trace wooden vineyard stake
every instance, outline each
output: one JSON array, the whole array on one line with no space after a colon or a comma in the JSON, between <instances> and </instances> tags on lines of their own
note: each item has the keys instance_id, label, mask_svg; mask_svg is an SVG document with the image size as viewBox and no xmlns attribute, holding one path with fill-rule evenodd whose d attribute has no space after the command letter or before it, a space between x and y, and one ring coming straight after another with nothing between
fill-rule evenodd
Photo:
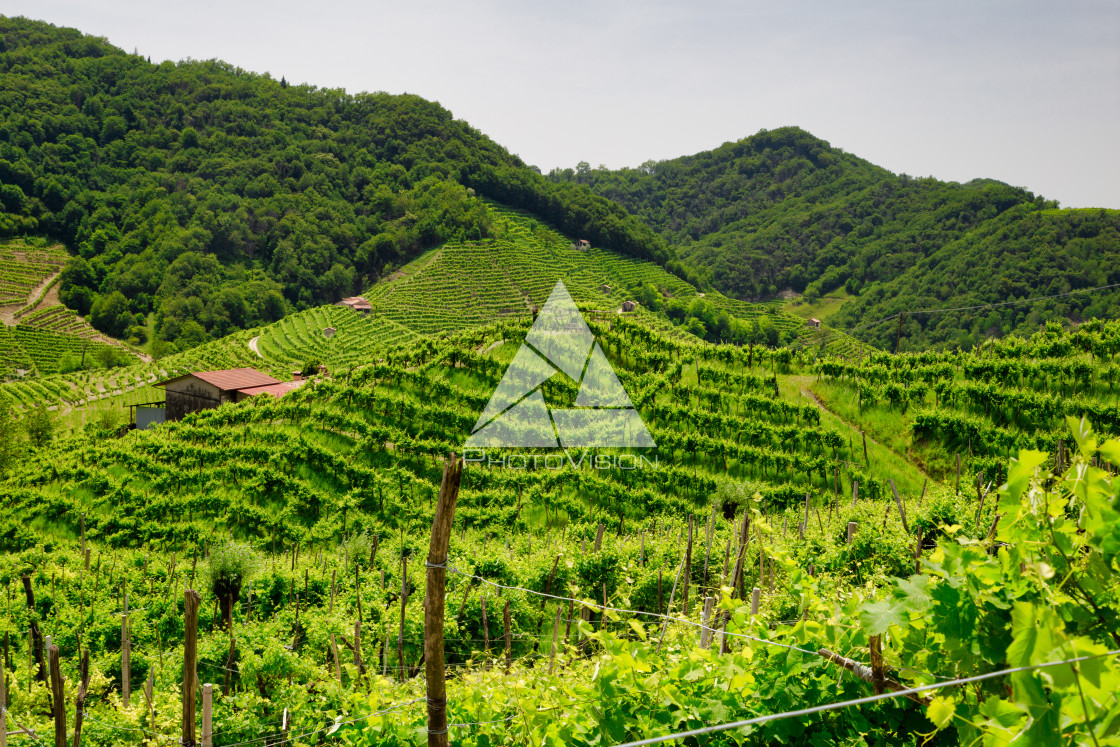
<instances>
[{"instance_id":1,"label":"wooden vineyard stake","mask_svg":"<svg viewBox=\"0 0 1120 747\"><path fill-rule=\"evenodd\" d=\"M854 521L849 521L847 527L847 537L846 542L848 545L852 544L853 538L856 532L858 527L858 523Z\"/></svg>"},{"instance_id":2,"label":"wooden vineyard stake","mask_svg":"<svg viewBox=\"0 0 1120 747\"><path fill-rule=\"evenodd\" d=\"M602 524L598 524L595 537L593 551L596 553L600 552L603 538L605 530L605 526Z\"/></svg>"},{"instance_id":3,"label":"wooden vineyard stake","mask_svg":"<svg viewBox=\"0 0 1120 747\"><path fill-rule=\"evenodd\" d=\"M149 728L154 727L154 668L149 668L149 675L142 690L144 695L148 712L148 722Z\"/></svg>"},{"instance_id":4,"label":"wooden vineyard stake","mask_svg":"<svg viewBox=\"0 0 1120 747\"><path fill-rule=\"evenodd\" d=\"M761 591L759 587L755 587L752 589L751 604L751 616L757 616L759 608L760 596Z\"/></svg>"},{"instance_id":5,"label":"wooden vineyard stake","mask_svg":"<svg viewBox=\"0 0 1120 747\"><path fill-rule=\"evenodd\" d=\"M857 504L858 499L859 485L858 481L853 480L852 483L853 494L852 501L852 507L855 508Z\"/></svg>"},{"instance_id":6,"label":"wooden vineyard stake","mask_svg":"<svg viewBox=\"0 0 1120 747\"><path fill-rule=\"evenodd\" d=\"M404 660L404 636L406 616L406 609L408 597L407 588L408 581L407 576L408 571L407 566L407 557L402 557L402 582L401 593L400 624L397 644L398 648L398 665L400 669L400 676L402 683L407 677L407 672Z\"/></svg>"},{"instance_id":7,"label":"wooden vineyard stake","mask_svg":"<svg viewBox=\"0 0 1120 747\"><path fill-rule=\"evenodd\" d=\"M73 747L80 747L81 733L84 717L84 709L89 687L89 653L88 648L81 657L80 668L80 686L76 697L75 714L75 724L73 742ZM3 723L0 719L0 734L3 734Z\"/></svg>"},{"instance_id":8,"label":"wooden vineyard stake","mask_svg":"<svg viewBox=\"0 0 1120 747\"><path fill-rule=\"evenodd\" d=\"M185 594L185 612L184 617L185 627L184 660L182 683L182 735L180 740L182 747L196 747L195 724L197 676L196 668L197 660L197 635L198 611L201 597L194 589L186 589Z\"/></svg>"},{"instance_id":9,"label":"wooden vineyard stake","mask_svg":"<svg viewBox=\"0 0 1120 747\"><path fill-rule=\"evenodd\" d=\"M960 454L957 452L955 456L956 460L956 471L955 492L959 493L960 487L961 463Z\"/></svg>"},{"instance_id":10,"label":"wooden vineyard stake","mask_svg":"<svg viewBox=\"0 0 1120 747\"><path fill-rule=\"evenodd\" d=\"M505 644L505 672L508 676L512 666L511 628L510 609L509 599L507 599L504 604L503 613L504 642Z\"/></svg>"},{"instance_id":11,"label":"wooden vineyard stake","mask_svg":"<svg viewBox=\"0 0 1120 747\"><path fill-rule=\"evenodd\" d=\"M490 642L488 626L486 599L485 592L481 598L481 609L482 629L484 641L484 670L489 670L490 646Z\"/></svg>"},{"instance_id":12,"label":"wooden vineyard stake","mask_svg":"<svg viewBox=\"0 0 1120 747\"><path fill-rule=\"evenodd\" d=\"M341 670L335 633L334 635L333 631L330 635L331 648L333 659L336 680L337 679L340 685L342 684Z\"/></svg>"},{"instance_id":13,"label":"wooden vineyard stake","mask_svg":"<svg viewBox=\"0 0 1120 747\"><path fill-rule=\"evenodd\" d=\"M130 706L130 693L131 689L130 672L130 644L128 620L128 614L121 614L121 632L122 636L121 655L121 669L122 701L124 708L128 709Z\"/></svg>"},{"instance_id":14,"label":"wooden vineyard stake","mask_svg":"<svg viewBox=\"0 0 1120 747\"><path fill-rule=\"evenodd\" d=\"M207 683L202 687L203 707L201 741L201 747L212 747L212 708L213 684Z\"/></svg>"},{"instance_id":15,"label":"wooden vineyard stake","mask_svg":"<svg viewBox=\"0 0 1120 747\"><path fill-rule=\"evenodd\" d=\"M684 568L684 559L682 555L681 563L676 576L670 595L668 607L664 614L669 615L671 611L676 592L677 586ZM669 621L667 616L662 627L658 643L657 652L659 653Z\"/></svg>"},{"instance_id":16,"label":"wooden vineyard stake","mask_svg":"<svg viewBox=\"0 0 1120 747\"><path fill-rule=\"evenodd\" d=\"M6 649L0 657L0 747L7 747L7 707L8 701L7 696L6 667L7 653Z\"/></svg>"},{"instance_id":17,"label":"wooden vineyard stake","mask_svg":"<svg viewBox=\"0 0 1120 747\"><path fill-rule=\"evenodd\" d=\"M882 695L885 691L885 669L881 651L880 635L874 635L869 638L872 678L872 684L876 695Z\"/></svg>"},{"instance_id":18,"label":"wooden vineyard stake","mask_svg":"<svg viewBox=\"0 0 1120 747\"><path fill-rule=\"evenodd\" d=\"M659 568L658 575L658 615L663 614L663 571Z\"/></svg>"},{"instance_id":19,"label":"wooden vineyard stake","mask_svg":"<svg viewBox=\"0 0 1120 747\"><path fill-rule=\"evenodd\" d=\"M892 479L894 478L889 478L889 483L892 490L893 496L898 509L905 534L909 534L909 530L904 505Z\"/></svg>"},{"instance_id":20,"label":"wooden vineyard stake","mask_svg":"<svg viewBox=\"0 0 1120 747\"><path fill-rule=\"evenodd\" d=\"M361 652L361 620L355 620L354 629L353 659L353 663L360 673L364 671L364 667Z\"/></svg>"},{"instance_id":21,"label":"wooden vineyard stake","mask_svg":"<svg viewBox=\"0 0 1120 747\"><path fill-rule=\"evenodd\" d=\"M43 638L38 625L33 590L30 577L25 574L21 578L25 594L26 603L29 611L29 623L31 647L30 649L38 666L36 678L42 681L46 682L46 667L43 657ZM31 660L29 656L29 671L31 667ZM30 677L28 683L30 688Z\"/></svg>"},{"instance_id":22,"label":"wooden vineyard stake","mask_svg":"<svg viewBox=\"0 0 1120 747\"><path fill-rule=\"evenodd\" d=\"M552 639L552 644L549 665L549 675L552 675L554 671L555 657L556 656L561 610L560 605L557 606L554 623L554 627Z\"/></svg>"},{"instance_id":23,"label":"wooden vineyard stake","mask_svg":"<svg viewBox=\"0 0 1120 747\"><path fill-rule=\"evenodd\" d=\"M801 539L804 539L805 533L807 530L809 514L810 493L808 491L805 495L804 504L804 513L802 522L801 522L799 530Z\"/></svg>"},{"instance_id":24,"label":"wooden vineyard stake","mask_svg":"<svg viewBox=\"0 0 1120 747\"><path fill-rule=\"evenodd\" d=\"M335 600L337 577L337 569L332 569L332 574L330 591L329 614L333 614L333 611Z\"/></svg>"},{"instance_id":25,"label":"wooden vineyard stake","mask_svg":"<svg viewBox=\"0 0 1120 747\"><path fill-rule=\"evenodd\" d=\"M445 465L434 518L427 561L427 589L424 601L425 627L424 643L429 747L447 747L448 739L444 644L443 634L446 574L449 541L462 474L463 462L452 453Z\"/></svg>"},{"instance_id":26,"label":"wooden vineyard stake","mask_svg":"<svg viewBox=\"0 0 1120 747\"><path fill-rule=\"evenodd\" d=\"M927 489L928 481L928 477L923 480L923 485L921 494L919 498L918 504L919 508L921 507L925 497Z\"/></svg>"},{"instance_id":27,"label":"wooden vineyard stake","mask_svg":"<svg viewBox=\"0 0 1120 747\"><path fill-rule=\"evenodd\" d=\"M690 512L689 516L687 540L684 563L685 572L684 573L682 593L682 606L683 614L687 616L689 612L689 593L691 569L691 560L693 541L694 517Z\"/></svg>"},{"instance_id":28,"label":"wooden vineyard stake","mask_svg":"<svg viewBox=\"0 0 1120 747\"><path fill-rule=\"evenodd\" d=\"M712 632L710 625L711 615L715 600L714 597L706 597L704 601L700 639L700 647L704 649L709 649L711 644Z\"/></svg>"},{"instance_id":29,"label":"wooden vineyard stake","mask_svg":"<svg viewBox=\"0 0 1120 747\"><path fill-rule=\"evenodd\" d=\"M60 667L59 652L58 646L51 643L48 648L50 676L51 703L55 729L55 747L67 747L67 734L65 712L64 689Z\"/></svg>"},{"instance_id":30,"label":"wooden vineyard stake","mask_svg":"<svg viewBox=\"0 0 1120 747\"><path fill-rule=\"evenodd\" d=\"M865 465L869 466L869 461L867 445L866 433L861 430L861 434L863 446L863 452L865 461Z\"/></svg>"},{"instance_id":31,"label":"wooden vineyard stake","mask_svg":"<svg viewBox=\"0 0 1120 747\"><path fill-rule=\"evenodd\" d=\"M706 547L703 576L703 586L707 589L709 581L709 566L715 522L717 510L717 506L713 504L712 511L707 526ZM643 545L643 556L644 554L644 543Z\"/></svg>"},{"instance_id":32,"label":"wooden vineyard stake","mask_svg":"<svg viewBox=\"0 0 1120 747\"><path fill-rule=\"evenodd\" d=\"M917 538L914 552L915 568L914 573L920 573L921 563L920 559L922 550L923 534L921 527L919 527L917 533Z\"/></svg>"}]
</instances>

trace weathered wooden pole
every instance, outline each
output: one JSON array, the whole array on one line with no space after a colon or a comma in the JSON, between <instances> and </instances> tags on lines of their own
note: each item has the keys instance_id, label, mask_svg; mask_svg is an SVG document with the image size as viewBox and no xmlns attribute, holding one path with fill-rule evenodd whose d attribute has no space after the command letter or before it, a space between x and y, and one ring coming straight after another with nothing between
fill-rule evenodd
<instances>
[{"instance_id":1,"label":"weathered wooden pole","mask_svg":"<svg viewBox=\"0 0 1120 747\"><path fill-rule=\"evenodd\" d=\"M704 601L700 639L700 647L707 650L710 646L712 638L712 630L710 626L711 616L715 600L714 597L706 597Z\"/></svg>"},{"instance_id":2,"label":"weathered wooden pole","mask_svg":"<svg viewBox=\"0 0 1120 747\"><path fill-rule=\"evenodd\" d=\"M121 628L122 642L121 653L122 701L123 705L127 710L130 706L130 693L131 689L130 674L130 641L128 621L128 614L121 614Z\"/></svg>"},{"instance_id":3,"label":"weathered wooden pole","mask_svg":"<svg viewBox=\"0 0 1120 747\"><path fill-rule=\"evenodd\" d=\"M849 521L847 527L847 536L846 543L850 545L857 530L858 523L854 521Z\"/></svg>"},{"instance_id":4,"label":"weathered wooden pole","mask_svg":"<svg viewBox=\"0 0 1120 747\"><path fill-rule=\"evenodd\" d=\"M84 719L84 706L88 692L89 680L89 653L88 649L83 653L80 664L80 687L76 697L75 716L75 724L73 742L73 747L80 747L81 732ZM0 733L3 733L3 724L0 720Z\"/></svg>"},{"instance_id":5,"label":"weathered wooden pole","mask_svg":"<svg viewBox=\"0 0 1120 747\"><path fill-rule=\"evenodd\" d=\"M446 568L451 529L462 475L463 463L453 452L445 465L434 518L427 561L427 587L424 601L425 635L424 640L428 721L428 747L447 747L448 739L444 644L444 619Z\"/></svg>"},{"instance_id":6,"label":"weathered wooden pole","mask_svg":"<svg viewBox=\"0 0 1120 747\"><path fill-rule=\"evenodd\" d=\"M407 588L407 557L402 557L402 582L401 593L400 624L397 644L398 648L398 657L399 675L402 682L407 678L407 669L404 662L404 635L406 616L406 609L408 597Z\"/></svg>"},{"instance_id":7,"label":"weathered wooden pole","mask_svg":"<svg viewBox=\"0 0 1120 747\"><path fill-rule=\"evenodd\" d=\"M503 614L504 640L505 646L505 673L509 674L512 664L511 629L510 606L508 598L504 603Z\"/></svg>"},{"instance_id":8,"label":"weathered wooden pole","mask_svg":"<svg viewBox=\"0 0 1120 747\"><path fill-rule=\"evenodd\" d=\"M67 747L67 736L63 682L60 669L59 650L58 646L52 643L48 649L52 710L55 728L55 747Z\"/></svg>"},{"instance_id":9,"label":"weathered wooden pole","mask_svg":"<svg viewBox=\"0 0 1120 747\"><path fill-rule=\"evenodd\" d=\"M904 505L892 479L894 478L889 478L889 483L892 490L893 496L898 508L903 527L905 533L909 535L909 530Z\"/></svg>"},{"instance_id":10,"label":"weathered wooden pole","mask_svg":"<svg viewBox=\"0 0 1120 747\"><path fill-rule=\"evenodd\" d=\"M684 563L685 573L684 571L682 594L682 606L683 614L687 616L689 612L689 595L694 526L694 517L690 512L689 517L688 532Z\"/></svg>"},{"instance_id":11,"label":"weathered wooden pole","mask_svg":"<svg viewBox=\"0 0 1120 747\"><path fill-rule=\"evenodd\" d=\"M197 637L198 611L201 599L197 591L188 588L185 592L185 626L184 661L182 683L182 730L181 743L182 747L196 747L195 726L197 675L196 667L197 661Z\"/></svg>"},{"instance_id":12,"label":"weathered wooden pole","mask_svg":"<svg viewBox=\"0 0 1120 747\"><path fill-rule=\"evenodd\" d=\"M0 656L0 747L7 747L7 688L5 668L6 666L6 656L7 652L5 650L4 655Z\"/></svg>"},{"instance_id":13,"label":"weathered wooden pole","mask_svg":"<svg viewBox=\"0 0 1120 747\"><path fill-rule=\"evenodd\" d=\"M207 683L203 685L202 693L203 695L203 707L201 741L201 747L212 747L212 708L213 684Z\"/></svg>"}]
</instances>

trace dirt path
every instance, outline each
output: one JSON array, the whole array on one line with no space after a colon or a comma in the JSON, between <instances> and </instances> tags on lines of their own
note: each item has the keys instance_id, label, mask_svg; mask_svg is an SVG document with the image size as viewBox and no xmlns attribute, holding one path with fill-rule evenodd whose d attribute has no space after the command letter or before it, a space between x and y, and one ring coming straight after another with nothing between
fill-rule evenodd
<instances>
[{"instance_id":1,"label":"dirt path","mask_svg":"<svg viewBox=\"0 0 1120 747\"><path fill-rule=\"evenodd\" d=\"M8 304L0 307L0 321L9 326L14 326L20 322L15 316L16 312L37 299L47 285L53 282L60 275L60 271L50 275L30 290L25 302L21 304ZM46 295L42 302L36 305L35 309L40 308L51 304L50 298L53 294L53 303L58 303L58 284L56 283ZM34 309L28 309L29 314Z\"/></svg>"},{"instance_id":2,"label":"dirt path","mask_svg":"<svg viewBox=\"0 0 1120 747\"><path fill-rule=\"evenodd\" d=\"M258 342L260 338L260 334L250 339L247 343L252 352L256 354L258 358L264 358L258 348Z\"/></svg>"},{"instance_id":3,"label":"dirt path","mask_svg":"<svg viewBox=\"0 0 1120 747\"><path fill-rule=\"evenodd\" d=\"M922 466L911 459L908 455L900 454L884 444L867 435L857 424L850 422L834 411L810 389L807 386L810 377L800 376L794 376L790 378L798 385L801 395L810 400L820 409L830 414L857 434L863 434L869 444L877 446L894 455L911 466L932 483L938 482L926 473Z\"/></svg>"}]
</instances>

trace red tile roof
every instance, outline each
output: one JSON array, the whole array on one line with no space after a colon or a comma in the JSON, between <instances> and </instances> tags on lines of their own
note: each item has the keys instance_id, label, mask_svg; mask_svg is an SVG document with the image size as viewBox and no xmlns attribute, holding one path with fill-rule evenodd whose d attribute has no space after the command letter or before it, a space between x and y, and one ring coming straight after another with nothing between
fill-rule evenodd
<instances>
[{"instance_id":1,"label":"red tile roof","mask_svg":"<svg viewBox=\"0 0 1120 747\"><path fill-rule=\"evenodd\" d=\"M173 381L192 376L210 384L223 391L231 391L280 383L279 380L251 368L236 369L202 372L194 372L155 384L155 386L163 386Z\"/></svg>"},{"instance_id":2,"label":"red tile roof","mask_svg":"<svg viewBox=\"0 0 1120 747\"><path fill-rule=\"evenodd\" d=\"M305 382L303 379L299 381L283 382L267 385L245 388L238 390L241 394L249 396L255 396L261 394L267 394L277 398L281 397L289 392L302 386Z\"/></svg>"}]
</instances>

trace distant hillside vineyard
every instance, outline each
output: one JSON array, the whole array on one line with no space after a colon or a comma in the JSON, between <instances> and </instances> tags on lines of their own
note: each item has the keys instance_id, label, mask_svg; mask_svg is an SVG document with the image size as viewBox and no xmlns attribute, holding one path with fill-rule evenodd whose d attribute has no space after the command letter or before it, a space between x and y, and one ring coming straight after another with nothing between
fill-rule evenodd
<instances>
[{"instance_id":1,"label":"distant hillside vineyard","mask_svg":"<svg viewBox=\"0 0 1120 747\"><path fill-rule=\"evenodd\" d=\"M69 246L77 255L62 272L59 297L110 336L143 338L146 315L155 312L159 351L174 352L235 331L279 319L289 311L340 299L447 239L471 240L495 235L495 229L477 196L486 196L530 212L595 245L669 265L682 274L664 240L617 205L579 186L554 184L440 106L412 95L360 94L295 85L216 61L152 62L75 31L21 18L0 18L0 237L42 233Z\"/></svg>"}]
</instances>

